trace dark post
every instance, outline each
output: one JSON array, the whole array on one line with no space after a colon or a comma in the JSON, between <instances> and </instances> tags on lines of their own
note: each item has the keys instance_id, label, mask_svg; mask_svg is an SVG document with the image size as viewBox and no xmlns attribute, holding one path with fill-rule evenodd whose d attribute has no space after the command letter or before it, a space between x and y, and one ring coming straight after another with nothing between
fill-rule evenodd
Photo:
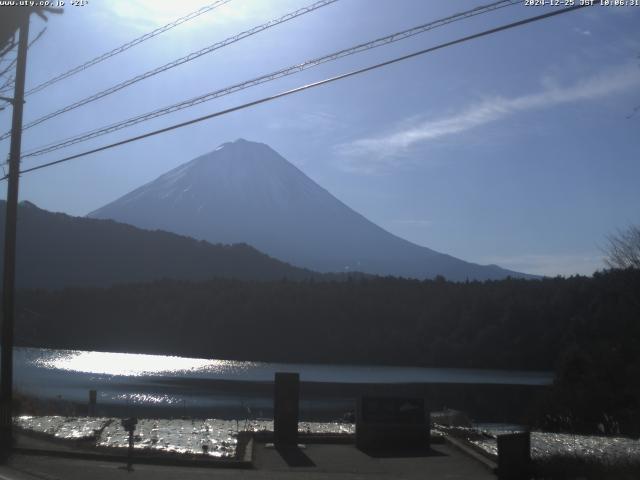
<instances>
[{"instance_id":1,"label":"dark post","mask_svg":"<svg viewBox=\"0 0 640 480\"><path fill-rule=\"evenodd\" d=\"M530 479L531 469L530 442L530 431L500 435L497 436L498 457L498 476L499 480L526 480Z\"/></svg>"},{"instance_id":2,"label":"dark post","mask_svg":"<svg viewBox=\"0 0 640 480\"><path fill-rule=\"evenodd\" d=\"M127 467L128 471L133 469L133 461L134 439L134 431L132 428L128 433L128 460Z\"/></svg>"},{"instance_id":3,"label":"dark post","mask_svg":"<svg viewBox=\"0 0 640 480\"><path fill-rule=\"evenodd\" d=\"M89 401L88 416L92 417L97 415L96 414L97 392L96 390L92 389L90 390L89 391Z\"/></svg>"},{"instance_id":4,"label":"dark post","mask_svg":"<svg viewBox=\"0 0 640 480\"><path fill-rule=\"evenodd\" d=\"M128 433L128 441L129 445L127 459L127 464L126 469L132 472L133 468L133 462L134 440L134 433L137 423L137 418L133 417L129 417L131 418L122 419L121 423L123 427Z\"/></svg>"},{"instance_id":5,"label":"dark post","mask_svg":"<svg viewBox=\"0 0 640 480\"><path fill-rule=\"evenodd\" d=\"M1 356L0 375L0 446L3 455L7 455L12 445L12 424L13 348L14 320L15 306L14 301L15 277L16 235L18 193L22 126L26 65L29 29L29 9L21 8L21 19L16 68L11 137L6 213L4 255L2 322Z\"/></svg>"},{"instance_id":6,"label":"dark post","mask_svg":"<svg viewBox=\"0 0 640 480\"><path fill-rule=\"evenodd\" d=\"M299 373L287 373L277 372L275 376L274 409L274 443L277 445L297 445L298 437L299 395Z\"/></svg>"}]
</instances>

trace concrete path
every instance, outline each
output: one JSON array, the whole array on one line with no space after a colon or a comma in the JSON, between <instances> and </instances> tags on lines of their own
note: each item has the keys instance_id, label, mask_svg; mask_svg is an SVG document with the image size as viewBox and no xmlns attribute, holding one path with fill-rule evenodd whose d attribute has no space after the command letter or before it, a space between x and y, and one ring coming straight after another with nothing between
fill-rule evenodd
<instances>
[{"instance_id":1,"label":"concrete path","mask_svg":"<svg viewBox=\"0 0 640 480\"><path fill-rule=\"evenodd\" d=\"M431 454L406 458L390 457L372 457L356 449L354 445L317 444L290 451L278 451L258 442L254 447L254 469L248 470L219 468L175 467L152 465L134 465L134 471L130 472L117 463L97 460L82 460L26 455L14 455L8 465L0 467L0 480L72 480L151 479L155 480L176 479L184 480L213 478L222 480L231 479L265 480L270 479L302 479L313 480L320 479L343 480L411 479L432 480L495 480L495 476L483 465L448 445L434 445Z\"/></svg>"}]
</instances>

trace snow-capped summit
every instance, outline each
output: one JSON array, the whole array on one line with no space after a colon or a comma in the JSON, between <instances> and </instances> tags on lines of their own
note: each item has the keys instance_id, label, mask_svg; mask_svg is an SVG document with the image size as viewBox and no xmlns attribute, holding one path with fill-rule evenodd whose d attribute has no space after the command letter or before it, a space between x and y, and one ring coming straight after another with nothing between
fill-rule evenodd
<instances>
[{"instance_id":1,"label":"snow-capped summit","mask_svg":"<svg viewBox=\"0 0 640 480\"><path fill-rule=\"evenodd\" d=\"M240 139L221 145L211 152L196 158L168 172L109 204L88 215L97 218L107 218L144 228L165 230L216 243L247 243L272 256L290 263L323 272L352 270L377 274L427 278L440 274L449 279L487 279L523 275L493 266L480 266L413 244L382 229L345 205L265 144Z\"/></svg>"}]
</instances>

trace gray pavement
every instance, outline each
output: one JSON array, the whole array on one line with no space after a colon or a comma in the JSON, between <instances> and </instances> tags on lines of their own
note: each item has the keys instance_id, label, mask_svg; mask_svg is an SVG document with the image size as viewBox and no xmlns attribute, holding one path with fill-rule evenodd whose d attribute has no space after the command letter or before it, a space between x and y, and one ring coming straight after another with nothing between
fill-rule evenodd
<instances>
[{"instance_id":1,"label":"gray pavement","mask_svg":"<svg viewBox=\"0 0 640 480\"><path fill-rule=\"evenodd\" d=\"M480 480L496 478L485 466L449 445L434 445L431 453L424 456L407 457L403 458L393 457L383 458L370 456L356 449L354 445L313 444L299 450L280 452L258 442L254 447L254 469L203 468L197 467L173 467L154 465L135 465L132 472L125 470L121 464L108 461L67 459L35 455L14 455L6 466L0 466L0 480L79 480L91 479L100 480L123 479L177 479L184 480L214 478L223 480L230 479L290 479L299 478L309 480L323 479L342 480L412 479L433 480Z\"/></svg>"}]
</instances>

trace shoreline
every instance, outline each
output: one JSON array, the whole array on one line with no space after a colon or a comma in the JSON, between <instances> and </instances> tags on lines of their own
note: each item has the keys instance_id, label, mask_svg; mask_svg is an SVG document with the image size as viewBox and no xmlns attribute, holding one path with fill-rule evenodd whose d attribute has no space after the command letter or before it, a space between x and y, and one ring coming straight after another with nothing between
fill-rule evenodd
<instances>
[{"instance_id":1,"label":"shoreline","mask_svg":"<svg viewBox=\"0 0 640 480\"><path fill-rule=\"evenodd\" d=\"M245 425L243 429L228 429L230 422L216 419L206 421L186 420L157 421L152 419L141 419L136 430L133 462L173 465L186 465L237 468L252 468L254 443L262 445L273 441L273 423L264 422ZM640 472L640 449L636 439L624 437L562 434L531 431L531 454L533 471L539 476L553 476L561 472L579 475L599 474L608 476L598 478L625 478L611 475ZM25 430L24 425L17 428L18 444L15 453L108 461L127 462L126 434L117 419L61 418L35 418L41 431ZM435 424L430 427L432 445L449 444L493 469L497 461L496 436L502 433L478 428L452 427ZM355 424L330 425L328 430L324 430L321 424L306 426L303 421L299 425L299 440L304 444L354 444ZM222 450L199 449L205 443L215 446L220 435L230 440ZM204 441L202 425L209 425L214 430L206 429L206 443ZM156 431L157 445L148 441ZM97 424L103 425L97 429L85 428ZM60 438L59 432L66 433L67 438Z\"/></svg>"},{"instance_id":2,"label":"shoreline","mask_svg":"<svg viewBox=\"0 0 640 480\"><path fill-rule=\"evenodd\" d=\"M355 410L356 400L362 396L386 396L390 395L415 398L424 398L427 411L439 411L452 409L466 412L473 421L528 424L541 400L547 394L549 387L539 386L489 384L421 384L409 383L387 384L355 384L312 382L300 382L300 418L311 421L327 421L336 420ZM151 391L160 396L164 395L182 399L171 404L129 401L101 401L99 391L95 411L97 415L126 416L141 416L163 418L219 418L243 420L248 418L271 417L273 410L273 382L244 382L232 380L210 380L183 378L176 378L140 387L130 384L123 385L129 395L149 395ZM77 398L68 399L35 395L29 392L15 392L18 403L16 413L29 414L43 414L86 415L89 410L87 388L84 402Z\"/></svg>"}]
</instances>

